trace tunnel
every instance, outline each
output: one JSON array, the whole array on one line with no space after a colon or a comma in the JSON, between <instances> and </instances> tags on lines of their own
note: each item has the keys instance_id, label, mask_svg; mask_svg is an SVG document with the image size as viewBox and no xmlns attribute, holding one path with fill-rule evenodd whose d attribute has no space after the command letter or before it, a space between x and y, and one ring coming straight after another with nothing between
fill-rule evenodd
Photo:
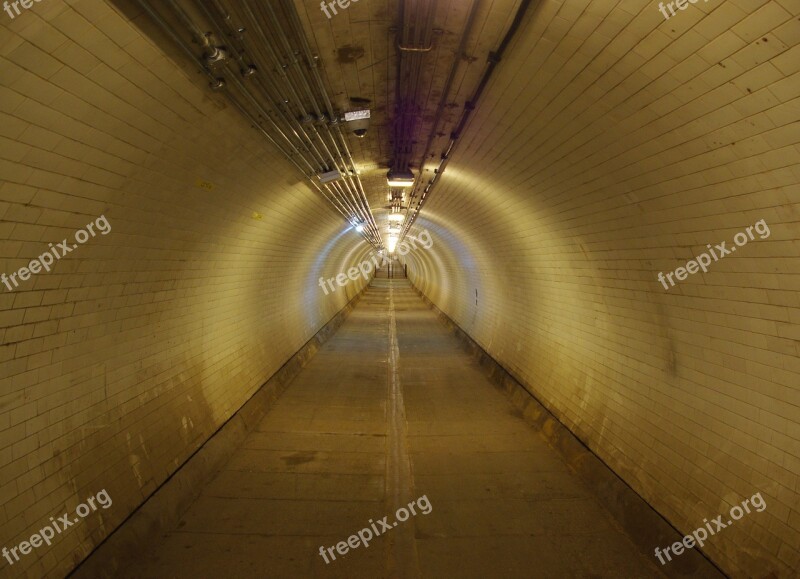
<instances>
[{"instance_id":1,"label":"tunnel","mask_svg":"<svg viewBox=\"0 0 800 579\"><path fill-rule=\"evenodd\" d=\"M202 578L800 578L800 2L795 0L107 0L8 0L0 10L0 578Z\"/></svg>"}]
</instances>

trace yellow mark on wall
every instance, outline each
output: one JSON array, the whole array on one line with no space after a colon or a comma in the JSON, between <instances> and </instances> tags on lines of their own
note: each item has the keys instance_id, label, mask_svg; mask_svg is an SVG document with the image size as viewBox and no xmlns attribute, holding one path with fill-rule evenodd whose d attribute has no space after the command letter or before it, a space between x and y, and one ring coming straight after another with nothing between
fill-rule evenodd
<instances>
[{"instance_id":1,"label":"yellow mark on wall","mask_svg":"<svg viewBox=\"0 0 800 579\"><path fill-rule=\"evenodd\" d=\"M201 180L203 179L197 178L195 182L195 186L199 188L204 189L208 191L212 191L215 187L215 186L212 182Z\"/></svg>"},{"instance_id":2,"label":"yellow mark on wall","mask_svg":"<svg viewBox=\"0 0 800 579\"><path fill-rule=\"evenodd\" d=\"M261 220L263 219L263 215L262 214L257 212L253 212L252 214L252 218L256 220Z\"/></svg>"}]
</instances>

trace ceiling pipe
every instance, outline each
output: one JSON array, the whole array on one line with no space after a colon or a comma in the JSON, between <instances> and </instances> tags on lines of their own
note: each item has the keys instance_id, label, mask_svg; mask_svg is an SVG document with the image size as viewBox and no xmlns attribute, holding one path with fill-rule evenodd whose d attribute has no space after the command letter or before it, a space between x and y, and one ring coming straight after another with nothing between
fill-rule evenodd
<instances>
[{"instance_id":1,"label":"ceiling pipe","mask_svg":"<svg viewBox=\"0 0 800 579\"><path fill-rule=\"evenodd\" d=\"M262 46L266 49L275 71L279 76L290 93L291 100L294 104L301 118L305 118L310 116L306 110L300 97L292 81L287 74L284 66L274 49L266 34L251 8L249 0L240 0L240 4L247 18L253 26L256 35Z\"/></svg>"},{"instance_id":2,"label":"ceiling pipe","mask_svg":"<svg viewBox=\"0 0 800 579\"><path fill-rule=\"evenodd\" d=\"M326 117L320 108L317 102L317 98L312 89L299 61L295 56L295 51L290 44L288 39L283 29L279 26L272 26L273 37L277 38L284 52L290 61L304 91L316 114L316 118L318 122L326 122ZM327 144L314 125L310 126L323 145L331 161L335 163L335 168L344 174L351 167L347 167L343 157L335 141L331 135L331 141L336 154L332 153ZM262 6L268 13L268 18L264 19L274 23L278 21L275 11L270 3L266 3ZM302 33L302 39L305 40L305 35ZM338 166L341 161L342 166Z\"/></svg>"},{"instance_id":3,"label":"ceiling pipe","mask_svg":"<svg viewBox=\"0 0 800 579\"><path fill-rule=\"evenodd\" d=\"M345 191L345 190L340 181L336 181L331 184L334 189L338 190L339 194L344 198L347 199L349 194L349 202L352 206L353 204L358 205L355 197L351 191ZM370 234L372 235L371 229Z\"/></svg>"},{"instance_id":4,"label":"ceiling pipe","mask_svg":"<svg viewBox=\"0 0 800 579\"><path fill-rule=\"evenodd\" d=\"M324 84L318 70L318 59L313 58L311 51L295 6L293 0L284 0L284 7L296 36L300 40L301 49L306 59L320 94L321 94L329 118L332 122L336 117L332 104L324 88Z\"/></svg>"},{"instance_id":5,"label":"ceiling pipe","mask_svg":"<svg viewBox=\"0 0 800 579\"><path fill-rule=\"evenodd\" d=\"M300 47L308 63L318 89L323 98L329 117L330 122L325 127L331 139L331 143L335 151L333 159L337 161L337 169L346 176L343 180L344 186L355 199L357 205L363 213L362 220L378 239L380 244L380 235L361 182L355 170L355 163L339 127L337 115L334 111L316 67L316 60L312 57L310 49L294 5L291 2L283 5L294 33L294 37L299 39ZM317 106L310 84L306 80L305 75L298 63L298 72L301 76L308 90L309 97L317 110L319 118L324 119L324 115ZM291 47L283 29L279 28L275 32L276 37L280 38L286 51L292 52ZM269 7L270 15L275 18L275 12ZM350 174L355 173L355 181Z\"/></svg>"},{"instance_id":6,"label":"ceiling pipe","mask_svg":"<svg viewBox=\"0 0 800 579\"><path fill-rule=\"evenodd\" d=\"M277 132L286 142L293 151L301 157L308 166L311 171L317 171L313 164L309 162L298 148L278 125L273 121L268 113L262 108L260 104L240 82L236 70L232 74L229 69L230 62L230 58L224 58L220 48L214 47L214 52L208 54L213 54L217 56L212 60L215 62L223 61L227 70L228 68L230 82L256 109L262 117L272 125L273 130ZM167 2L182 23L188 27L195 39L207 48L211 46L209 36L200 29L174 0L167 0ZM211 62L212 58L206 54L206 61ZM217 26L215 22L213 24Z\"/></svg>"},{"instance_id":7,"label":"ceiling pipe","mask_svg":"<svg viewBox=\"0 0 800 579\"><path fill-rule=\"evenodd\" d=\"M204 66L204 64L184 42L173 32L171 28L146 0L138 0L139 5L186 54L191 60L195 62L204 73L213 80L216 80L216 76ZM232 95L228 94L228 98L246 119L278 150L295 166L298 171L307 177L309 177L302 168L290 154L282 149L274 139ZM346 219L348 219L347 215L337 206L330 200L323 190L312 181L312 184L323 197L330 202L339 213Z\"/></svg>"},{"instance_id":8,"label":"ceiling pipe","mask_svg":"<svg viewBox=\"0 0 800 579\"><path fill-rule=\"evenodd\" d=\"M447 149L442 153L440 165L434 171L434 176L425 187L418 203L410 219L406 219L402 237L406 234L416 219L431 189L446 168L456 144L460 138L466 125L497 65L501 60L508 46L513 39L522 22L528 9L534 0L521 0L514 18L497 51L490 52L487 59L487 67L471 99L465 102L461 118L455 130L451 134Z\"/></svg>"},{"instance_id":9,"label":"ceiling pipe","mask_svg":"<svg viewBox=\"0 0 800 579\"><path fill-rule=\"evenodd\" d=\"M192 50L172 29L172 28L150 4L147 0L138 0L139 5L190 58L206 75L210 80L210 84L219 83L220 80L215 73L208 69L205 62L195 54ZM271 135L262 129L263 133L280 152L297 166L305 176L307 172L301 168L294 159L294 155L290 152L283 149ZM208 45L209 41L206 35L195 26L191 26L190 30L195 38L204 46ZM289 142L290 148L308 164L307 160L303 157L297 149ZM230 100L242 111L242 105L229 94ZM246 116L253 124L260 127L260 125L248 112ZM273 127L279 131L278 126Z\"/></svg>"},{"instance_id":10,"label":"ceiling pipe","mask_svg":"<svg viewBox=\"0 0 800 579\"><path fill-rule=\"evenodd\" d=\"M467 18L447 79L443 88L442 94L434 118L434 123L432 127L423 153L418 164L419 170L419 176L409 195L408 203L405 209L406 213L406 225L412 204L422 186L422 178L424 167L443 117L445 107L448 102L453 83L464 53L468 39L473 27L481 0L473 0ZM402 234L401 241L409 229L405 227Z\"/></svg>"},{"instance_id":11,"label":"ceiling pipe","mask_svg":"<svg viewBox=\"0 0 800 579\"><path fill-rule=\"evenodd\" d=\"M433 26L438 0L427 0L426 5L427 9L423 17L422 12L422 0L407 0L399 3L399 19L402 23L396 44L399 49L396 84L396 113L394 127L394 157L391 168L396 171L406 171L410 169L410 163L413 150L413 135L416 124L418 96L424 54L432 49Z\"/></svg>"},{"instance_id":12,"label":"ceiling pipe","mask_svg":"<svg viewBox=\"0 0 800 579\"><path fill-rule=\"evenodd\" d=\"M270 1L259 4L268 14L267 22L271 22L274 36L280 41L287 59L289 60L293 67L308 98L315 110L317 121L321 122L325 120L325 117L318 105L316 99L307 80L293 49L290 45L287 36L280 26L277 25L278 19Z\"/></svg>"},{"instance_id":13,"label":"ceiling pipe","mask_svg":"<svg viewBox=\"0 0 800 579\"><path fill-rule=\"evenodd\" d=\"M404 79L404 62L403 53L397 55L395 98L394 141L393 145L394 153L392 163L392 169L398 171L408 169L402 164L401 153L405 146L406 116L404 109L406 105L403 93ZM400 0L398 4L399 20L402 24L399 31L399 38L396 44L403 45L407 40L410 28L410 11L406 4L413 0Z\"/></svg>"},{"instance_id":14,"label":"ceiling pipe","mask_svg":"<svg viewBox=\"0 0 800 579\"><path fill-rule=\"evenodd\" d=\"M271 95L272 83L267 83L256 74L255 82L248 87L240 80L252 76L256 69L235 46L233 54L240 66L238 71L222 47L214 46L209 33L204 33L174 0L166 1L181 23L204 50L203 58L196 56L191 48L177 35L156 10L145 0L139 0L140 5L209 78L213 89L221 89L226 85L211 68L217 63L224 63L223 76L234 90L227 92L228 98L236 107L312 184L329 203L351 224L361 223L365 225L362 235L368 242L380 248L383 244L360 179L355 172L355 164L339 127L336 117L332 117L333 130L327 125L326 130L337 153L333 154L322 136L313 125L309 126L327 154L327 161L303 126L286 105L294 104L303 119L311 119L304 107L293 79L287 75L285 69L247 0L237 5L244 9L246 18L262 41L253 48L258 53L260 43L270 56L277 73L281 76L290 98L279 97L276 115L285 127L281 128L264 108L261 101L276 102ZM222 19L223 25L205 3L199 2L201 9L221 39L227 36L236 44L237 36L232 26L230 11L218 0L208 0ZM294 70L319 117L325 118L316 102L316 97L298 62L294 58ZM341 181L321 188L315 180L318 173L329 170L334 165L344 177ZM260 125L265 121L288 148L283 147ZM284 49L291 53L291 45L281 30L278 36ZM237 93L263 120L257 119L239 99ZM294 11L289 10L290 23L297 24L299 19ZM330 102L322 86L321 94L331 111ZM314 66L310 66L318 83L322 81ZM301 29L299 37L306 48L308 44ZM269 19L276 17L275 11L269 8ZM337 136L346 155L346 161L337 142ZM307 49L309 64L316 63ZM258 99L251 91L252 87L259 93ZM298 160L307 166L307 171L299 165ZM245 44L245 37L241 36L237 39ZM226 35L222 28L226 28L231 32Z\"/></svg>"},{"instance_id":15,"label":"ceiling pipe","mask_svg":"<svg viewBox=\"0 0 800 579\"><path fill-rule=\"evenodd\" d=\"M332 156L325 142L319 136L315 130L314 134L323 147L325 155L319 150L311 137L303 126L291 112L287 106L285 97L274 92L275 85L265 83L264 74L256 74L254 82L261 91L262 96L269 102L273 103L276 111L286 125L290 127L292 131L303 144L314 153L316 159L328 168L330 164L329 160ZM257 46L251 46L242 32L244 28L238 29L233 25L230 13L218 0L208 0L221 15L226 23L230 36L235 38L238 33L240 35L242 48L247 52L263 56ZM206 12L209 18L215 20L209 9L204 6Z\"/></svg>"},{"instance_id":16,"label":"ceiling pipe","mask_svg":"<svg viewBox=\"0 0 800 579\"><path fill-rule=\"evenodd\" d=\"M330 160L332 156L326 144L314 130L314 134L320 142L324 150L324 154L317 147L314 141L286 105L287 99L282 95L273 96L262 78L263 75L256 75L255 82L256 86L261 89L261 94L268 102L277 103L275 107L284 122L303 144L304 149L308 150L314 157L316 161L322 168L330 169ZM230 36L235 38L238 31L232 24L229 11L217 0L210 0L216 9L226 22ZM219 27L215 17L201 1L201 5L207 16L215 26ZM260 55L263 59L263 55L257 46L253 46L250 52ZM242 46L247 49L247 44L242 35Z\"/></svg>"},{"instance_id":17,"label":"ceiling pipe","mask_svg":"<svg viewBox=\"0 0 800 579\"><path fill-rule=\"evenodd\" d=\"M343 150L346 161L345 167L352 185L358 193L362 205L367 213L368 217L365 221L379 240L379 246L383 247L382 239L370 207L361 181L355 169L355 164L345 138L342 134L338 118L334 110L318 70L318 60L313 57L294 3L290 0L284 0L284 9L294 30L294 36L299 40L301 50L305 57L317 88L323 99L330 121L327 129L331 135L334 146L339 156ZM350 170L355 174L354 178L349 176ZM341 147L337 146L337 137Z\"/></svg>"},{"instance_id":18,"label":"ceiling pipe","mask_svg":"<svg viewBox=\"0 0 800 579\"><path fill-rule=\"evenodd\" d=\"M254 26L256 33L260 38L261 43L265 48L275 70L279 73L290 93L290 99L280 97L283 102L293 101L301 118L307 121L313 121L311 115L307 112L291 78L286 74L284 65L266 35L249 4L245 1L241 4L247 18ZM330 150L324 140L313 125L308 125L325 150L327 157L319 156L323 170L329 170L334 167L338 170L342 170L336 157ZM356 214L361 220L365 218L361 210L353 208ZM312 106L319 110L315 103L312 98Z\"/></svg>"},{"instance_id":19,"label":"ceiling pipe","mask_svg":"<svg viewBox=\"0 0 800 579\"><path fill-rule=\"evenodd\" d=\"M230 59L226 58L221 48L213 46L209 38L173 0L166 0L183 25L188 28L193 38L207 51L204 55L204 60L195 55L193 51L172 29L156 10L145 0L138 0L140 6L190 58L210 79L212 87L224 88L224 82L209 68L214 62L225 61L228 78L238 93L246 98L259 113L286 142L289 147L288 151L279 145L275 140L231 92L227 93L229 99L248 121L264 135L312 184L320 193L349 223L353 223L354 216L362 220L356 207L350 207L350 216L342 209L346 207L332 192L330 188L321 189L314 179L318 171L267 113L258 101L240 81L238 77L241 71L230 72ZM373 235L368 234L363 237L373 245L380 244L380 240ZM294 159L299 156L308 167L311 173L306 172ZM227 10L218 10L226 21L231 20ZM207 13L216 29L221 29L212 15ZM217 9L223 8L216 2Z\"/></svg>"},{"instance_id":20,"label":"ceiling pipe","mask_svg":"<svg viewBox=\"0 0 800 579\"><path fill-rule=\"evenodd\" d=\"M243 0L241 4L247 17L255 26L256 32L267 51L274 67L284 81L301 114L302 118L311 120L311 117L302 105L302 100L292 80L285 72L285 67L260 24L256 19L253 11L250 7L248 0ZM367 203L363 188L355 194L350 190L351 185L345 179L345 185L351 197L363 199L354 199L355 205L353 209L355 215L362 221L374 225L374 219ZM347 174L349 169L345 163L335 139L331 139L336 153L332 154L314 126L310 127L320 139L329 155L331 161L342 174ZM292 51L288 41L285 37L283 30L279 28L275 35L283 39L283 44L290 53ZM312 105L318 113L318 118L324 118L314 98L313 94L309 94ZM348 151L347 157L353 167L353 160ZM332 189L344 194L340 187ZM271 10L270 17L276 17L275 13ZM377 233L377 227L374 227L374 233ZM304 33L301 37L305 43Z\"/></svg>"},{"instance_id":21,"label":"ceiling pipe","mask_svg":"<svg viewBox=\"0 0 800 579\"><path fill-rule=\"evenodd\" d=\"M419 101L420 80L422 73L423 59L424 55L420 54L416 54L411 57L412 65L412 77L414 81L409 91L411 95L410 99L415 107ZM423 44L429 44L432 48L433 26L437 4L437 0L431 0L428 6L428 11L423 35L421 39ZM413 122L408 135L408 145L404 163L406 167L410 166L413 149L414 128L415 124Z\"/></svg>"}]
</instances>

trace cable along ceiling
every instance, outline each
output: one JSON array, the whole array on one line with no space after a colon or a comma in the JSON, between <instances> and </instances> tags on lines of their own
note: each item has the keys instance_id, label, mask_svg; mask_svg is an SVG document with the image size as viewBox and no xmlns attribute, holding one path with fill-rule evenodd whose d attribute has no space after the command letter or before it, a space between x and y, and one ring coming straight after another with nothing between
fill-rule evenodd
<instances>
[{"instance_id":1,"label":"cable along ceiling","mask_svg":"<svg viewBox=\"0 0 800 579\"><path fill-rule=\"evenodd\" d=\"M319 71L319 57L312 53L294 4L289 0L267 1L237 0L233 3L222 0L161 0L156 4L146 0L136 0L144 11L182 50L199 67L208 80L210 90L224 92L241 114L290 161L341 215L374 247L382 249L383 243L342 128L342 120L328 96Z\"/></svg>"}]
</instances>

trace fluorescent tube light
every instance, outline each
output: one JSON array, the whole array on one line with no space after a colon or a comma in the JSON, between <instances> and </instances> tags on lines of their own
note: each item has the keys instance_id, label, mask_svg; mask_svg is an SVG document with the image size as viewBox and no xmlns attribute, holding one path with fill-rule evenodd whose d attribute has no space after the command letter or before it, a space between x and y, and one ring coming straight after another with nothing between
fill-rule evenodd
<instances>
[{"instance_id":1,"label":"fluorescent tube light","mask_svg":"<svg viewBox=\"0 0 800 579\"><path fill-rule=\"evenodd\" d=\"M333 170L328 172L318 174L318 179L319 177L321 183L325 183L336 180L341 178L341 173L337 170Z\"/></svg>"},{"instance_id":2,"label":"fluorescent tube light","mask_svg":"<svg viewBox=\"0 0 800 579\"><path fill-rule=\"evenodd\" d=\"M370 109L365 109L363 110L345 112L344 119L345 117L345 121L351 121L370 118Z\"/></svg>"},{"instance_id":3,"label":"fluorescent tube light","mask_svg":"<svg viewBox=\"0 0 800 579\"><path fill-rule=\"evenodd\" d=\"M387 182L390 187L408 187L413 185L415 179L413 173L410 171L390 171L387 175Z\"/></svg>"}]
</instances>

